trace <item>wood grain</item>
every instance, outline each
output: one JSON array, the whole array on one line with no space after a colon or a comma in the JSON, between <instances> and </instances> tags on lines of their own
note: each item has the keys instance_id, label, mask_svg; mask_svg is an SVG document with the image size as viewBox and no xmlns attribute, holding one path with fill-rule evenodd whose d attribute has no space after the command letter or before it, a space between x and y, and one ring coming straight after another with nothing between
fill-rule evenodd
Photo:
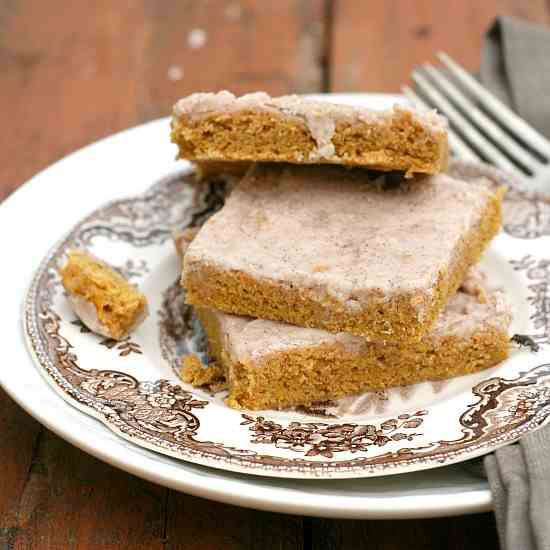
<instances>
[{"instance_id":1,"label":"wood grain","mask_svg":"<svg viewBox=\"0 0 550 550\"><path fill-rule=\"evenodd\" d=\"M151 37L151 55L147 64L147 80L153 84L149 103L157 110L147 114L154 117L167 112L178 97L197 91L216 91L227 88L238 94L260 90L276 95L294 92L312 92L321 90L324 35L324 0L281 0L270 2L224 0L215 2L215 10L213 2L152 2L151 13L154 31ZM166 62L158 63L164 57Z\"/></svg>"},{"instance_id":2,"label":"wood grain","mask_svg":"<svg viewBox=\"0 0 550 550\"><path fill-rule=\"evenodd\" d=\"M182 494L171 492L168 500L166 536L166 550L176 550L182 548L189 550L221 549L226 550L256 549L299 550L305 548L303 542L303 521L300 517L256 511L238 507L221 504Z\"/></svg>"},{"instance_id":3,"label":"wood grain","mask_svg":"<svg viewBox=\"0 0 550 550\"><path fill-rule=\"evenodd\" d=\"M448 550L465 550L473 548L482 548L486 550L495 550L499 548L493 514L477 514L471 516L425 520L375 521L340 521L317 519L310 520L311 550L355 550L361 548L373 548L380 550L444 548Z\"/></svg>"},{"instance_id":4,"label":"wood grain","mask_svg":"<svg viewBox=\"0 0 550 550\"><path fill-rule=\"evenodd\" d=\"M459 2L437 2L433 0L388 0L384 2L360 3L350 0L335 0L333 10L331 55L330 59L331 73L330 90L338 91L398 92L403 84L409 81L409 76L414 66L427 61L433 62L437 51L444 50L470 70L478 70L483 36L496 14L520 16L536 22L546 23L550 21L550 9L546 0L482 0L463 0Z\"/></svg>"},{"instance_id":5,"label":"wood grain","mask_svg":"<svg viewBox=\"0 0 550 550\"><path fill-rule=\"evenodd\" d=\"M145 0L75 2L63 1L23 0L0 3L0 103L5 111L0 139L0 149L7 162L0 163L0 200L36 172L69 152L101 137L152 118L169 114L174 101L181 96L199 90L230 88L239 93L261 89L277 94L293 91L317 91L321 87L324 2L320 0L281 0L260 5L253 1L220 0L215 2L189 0L153 2Z\"/></svg>"},{"instance_id":6,"label":"wood grain","mask_svg":"<svg viewBox=\"0 0 550 550\"><path fill-rule=\"evenodd\" d=\"M243 548L276 548L294 550L302 547L302 520L295 517L265 513L232 506L228 506L173 492L120 471L87 455L45 430L39 439L34 453L29 450L25 456L34 458L22 477L21 488L10 501L1 496L6 505L11 504L2 516L0 548L55 550L62 548L105 549L218 549L239 550Z\"/></svg>"},{"instance_id":7,"label":"wood grain","mask_svg":"<svg viewBox=\"0 0 550 550\"><path fill-rule=\"evenodd\" d=\"M0 389L0 462L2 469L0 476L0 549L9 548L18 533L19 525L18 512L20 508L20 503L25 499L32 462L33 453L41 426L21 409ZM4 362L0 368L13 368L8 362Z\"/></svg>"},{"instance_id":8,"label":"wood grain","mask_svg":"<svg viewBox=\"0 0 550 550\"><path fill-rule=\"evenodd\" d=\"M18 525L12 544L14 549L37 548L48 550L71 548L109 549L113 548L158 549L163 548L164 526L164 512L167 490L119 471L89 456L45 430L39 440L27 482L17 511Z\"/></svg>"}]
</instances>

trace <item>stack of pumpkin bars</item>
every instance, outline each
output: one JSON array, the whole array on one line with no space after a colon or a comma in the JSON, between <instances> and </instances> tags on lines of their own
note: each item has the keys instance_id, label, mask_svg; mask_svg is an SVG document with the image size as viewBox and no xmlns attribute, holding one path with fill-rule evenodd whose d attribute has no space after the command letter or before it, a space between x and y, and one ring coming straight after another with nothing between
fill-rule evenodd
<instances>
[{"instance_id":1,"label":"stack of pumpkin bars","mask_svg":"<svg viewBox=\"0 0 550 550\"><path fill-rule=\"evenodd\" d=\"M194 235L184 234L182 283L188 303L194 306L208 336L211 365L203 366L187 358L181 373L184 380L199 385L225 378L230 407L256 409L292 407L385 388L454 377L493 366L508 356L510 313L503 296L475 265L500 227L503 186L482 176L465 178L447 170L448 152L446 121L433 112L419 112L400 106L381 112L287 96L273 99L263 92L237 97L227 91L215 94L199 93L182 99L175 105L171 138L179 147L179 157L196 162L199 169L243 173L223 205Z\"/></svg>"}]
</instances>

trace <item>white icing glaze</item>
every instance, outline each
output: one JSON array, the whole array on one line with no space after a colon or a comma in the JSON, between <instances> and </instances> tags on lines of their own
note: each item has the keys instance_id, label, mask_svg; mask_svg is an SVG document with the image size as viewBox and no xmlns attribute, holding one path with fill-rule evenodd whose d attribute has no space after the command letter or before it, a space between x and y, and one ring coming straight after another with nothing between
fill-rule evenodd
<instances>
[{"instance_id":1,"label":"white icing glaze","mask_svg":"<svg viewBox=\"0 0 550 550\"><path fill-rule=\"evenodd\" d=\"M184 259L184 274L207 264L224 271L239 270L256 279L300 289L321 300L329 296L335 299L348 311L357 311L366 308L375 295L380 299L388 299L406 292L425 297L430 295L440 272L448 269L465 234L476 227L493 193L492 184L482 179L467 183L442 174L424 178L423 183L386 191L366 180L365 173L331 167L263 166L257 165L233 191L224 208L208 220L189 247ZM425 300L419 300L417 310L420 317L425 314Z\"/></svg>"},{"instance_id":2,"label":"white icing glaze","mask_svg":"<svg viewBox=\"0 0 550 550\"><path fill-rule=\"evenodd\" d=\"M364 338L345 333L331 333L317 329L303 328L273 321L236 316L217 311L209 310L218 323L220 332L223 336L225 349L235 361L258 363L271 354L303 348L330 345L339 345L351 353L357 353L369 345L386 345L390 349L396 345L377 343L370 343ZM439 339L450 337L468 339L490 328L507 334L511 320L511 310L501 290L489 286L484 278L477 271L472 271L459 291L451 300L431 332L423 340L436 346Z\"/></svg>"},{"instance_id":3,"label":"white icing glaze","mask_svg":"<svg viewBox=\"0 0 550 550\"><path fill-rule=\"evenodd\" d=\"M309 100L297 95L290 95L273 98L264 92L257 92L237 97L226 90L216 93L196 93L181 99L174 105L173 114L175 118L187 117L193 120L217 113L232 113L249 110L254 111L275 113L285 117L298 118L304 121L317 145L317 150L312 152L310 160L336 160L335 149L332 140L337 122L365 122L370 124L383 123L397 114L408 112L416 123L423 127L427 133L436 137L446 132L447 125L446 120L434 111L421 111L398 105L384 111L376 111L366 108Z\"/></svg>"},{"instance_id":4,"label":"white icing glaze","mask_svg":"<svg viewBox=\"0 0 550 550\"><path fill-rule=\"evenodd\" d=\"M69 300L75 313L82 322L93 332L99 334L108 338L112 337L107 327L102 324L99 319L96 308L93 304L87 301L83 297L72 294L68 294Z\"/></svg>"},{"instance_id":5,"label":"white icing glaze","mask_svg":"<svg viewBox=\"0 0 550 550\"><path fill-rule=\"evenodd\" d=\"M336 127L335 121L330 118L325 118L323 115L312 112L305 115L308 128L318 148L309 154L310 160L330 159L335 157L335 148L332 142L332 138L334 134Z\"/></svg>"}]
</instances>

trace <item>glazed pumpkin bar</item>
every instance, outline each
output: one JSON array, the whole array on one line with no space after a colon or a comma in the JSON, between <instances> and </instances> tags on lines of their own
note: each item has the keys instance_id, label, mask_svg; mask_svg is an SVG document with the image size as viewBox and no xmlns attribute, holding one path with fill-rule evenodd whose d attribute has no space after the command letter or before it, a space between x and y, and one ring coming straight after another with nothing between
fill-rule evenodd
<instances>
[{"instance_id":1,"label":"glazed pumpkin bar","mask_svg":"<svg viewBox=\"0 0 550 550\"><path fill-rule=\"evenodd\" d=\"M279 165L256 165L234 189L222 209L206 222L188 248L183 261L182 281L188 303L236 314L281 321L298 326L319 328L333 332L347 332L377 340L415 341L427 332L500 227L502 189L485 179L466 182L442 174L426 178L422 185L402 183L396 186L384 176L373 182L368 180L363 170L348 170L336 167L304 167Z\"/></svg>"},{"instance_id":2,"label":"glazed pumpkin bar","mask_svg":"<svg viewBox=\"0 0 550 550\"><path fill-rule=\"evenodd\" d=\"M182 368L183 381L200 384L209 377L203 376L211 371L225 377L229 391L228 404L233 408L274 409L313 403L368 391L412 384L424 381L446 379L475 372L493 366L507 357L509 345L508 329L511 319L510 310L501 291L488 288L486 279L478 272L471 272L458 293L454 296L430 333L416 343L410 345L375 343L344 333L332 333L275 322L231 315L207 308L197 308L198 315L208 335L210 355L216 366Z\"/></svg>"},{"instance_id":3,"label":"glazed pumpkin bar","mask_svg":"<svg viewBox=\"0 0 550 550\"><path fill-rule=\"evenodd\" d=\"M385 112L306 99L296 95L273 98L263 91L238 97L227 91L216 93L196 93L177 101L173 110L171 139L179 147L179 158L202 162L207 161L245 162L258 161L286 162L302 164L328 163L365 166L382 171L395 170L405 171L409 175L416 173L435 174L445 169L448 157L446 121L434 112L419 112L407 107L397 105Z\"/></svg>"}]
</instances>

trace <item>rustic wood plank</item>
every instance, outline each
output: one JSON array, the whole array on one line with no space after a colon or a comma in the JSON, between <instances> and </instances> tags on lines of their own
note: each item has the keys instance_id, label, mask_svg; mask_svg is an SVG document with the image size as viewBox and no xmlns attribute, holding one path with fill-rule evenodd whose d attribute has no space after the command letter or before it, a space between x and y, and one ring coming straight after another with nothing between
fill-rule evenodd
<instances>
[{"instance_id":1,"label":"rustic wood plank","mask_svg":"<svg viewBox=\"0 0 550 550\"><path fill-rule=\"evenodd\" d=\"M321 65L324 13L324 0L281 0L260 5L253 1L220 0L215 3L190 1L174 2L152 2L141 0L114 3L109 0L81 3L62 1L20 0L0 3L0 105L9 106L0 135L0 149L10 162L0 163L0 200L38 170L71 151L103 136L157 116L169 114L173 103L178 97L195 91L229 88L239 93L263 88L273 94L320 90L322 79Z\"/></svg>"},{"instance_id":2,"label":"rustic wood plank","mask_svg":"<svg viewBox=\"0 0 550 550\"><path fill-rule=\"evenodd\" d=\"M149 114L156 116L167 111L178 97L197 91L214 91L227 88L236 93L264 90L272 94L311 92L321 90L325 2L321 0L282 0L260 3L250 0L222 0L214 4L206 2L160 2L152 4L155 31L151 40L151 47L156 55L150 57L147 69L147 80L153 84L150 106L158 111Z\"/></svg>"},{"instance_id":3,"label":"rustic wood plank","mask_svg":"<svg viewBox=\"0 0 550 550\"><path fill-rule=\"evenodd\" d=\"M30 473L20 500L17 516L17 527L12 537L12 549L38 548L45 550L77 548L82 549L161 549L164 545L164 518L167 490L118 470L87 455L44 429L36 451Z\"/></svg>"},{"instance_id":4,"label":"rustic wood plank","mask_svg":"<svg viewBox=\"0 0 550 550\"><path fill-rule=\"evenodd\" d=\"M20 450L27 458L26 467L20 476L19 490L10 498L10 490L0 492L0 502L3 506L0 527L0 548L13 549L39 548L45 550L62 548L103 549L218 549L277 548L281 550L295 550L303 548L302 531L302 518L262 512L225 505L170 491L120 471L85 454L44 429L35 450L9 446L8 451ZM3 482L14 484L18 477L11 474L9 467L17 462L7 453L8 470ZM12 432L17 424L12 423Z\"/></svg>"},{"instance_id":5,"label":"rustic wood plank","mask_svg":"<svg viewBox=\"0 0 550 550\"><path fill-rule=\"evenodd\" d=\"M472 548L484 548L484 550L498 550L499 547L493 514L478 514L464 517L427 520L375 521L338 521L318 519L310 520L311 550L354 550L358 548L375 548L379 550L396 550L405 548L412 550L427 548L444 548L450 550L466 550Z\"/></svg>"},{"instance_id":6,"label":"rustic wood plank","mask_svg":"<svg viewBox=\"0 0 550 550\"><path fill-rule=\"evenodd\" d=\"M20 408L0 389L0 460L2 467L0 478L0 549L9 548L16 536L18 528L18 515L19 505L25 490L31 466L33 453L41 426ZM2 367L9 368L9 364Z\"/></svg>"},{"instance_id":7,"label":"rustic wood plank","mask_svg":"<svg viewBox=\"0 0 550 550\"><path fill-rule=\"evenodd\" d=\"M203 499L172 492L169 494L166 536L166 550L202 550L222 548L226 550L257 549L298 550L305 548L303 540L303 521L298 517L257 511L213 502Z\"/></svg>"},{"instance_id":8,"label":"rustic wood plank","mask_svg":"<svg viewBox=\"0 0 550 550\"><path fill-rule=\"evenodd\" d=\"M408 82L410 73L415 65L428 61L434 61L436 51L443 49L470 70L478 70L483 34L497 14L523 17L535 22L550 23L550 9L546 0L533 0L529 2L522 0L464 0L460 2L434 2L430 0L405 1L391 0L366 4L347 0L334 0L331 58L332 74L330 88L334 91L398 92L402 84Z\"/></svg>"},{"instance_id":9,"label":"rustic wood plank","mask_svg":"<svg viewBox=\"0 0 550 550\"><path fill-rule=\"evenodd\" d=\"M0 65L2 84L0 88L0 102L10 110L0 137L0 148L11 161L0 168L0 188L3 195L54 160L95 139L139 121L138 103L142 95L142 68L144 51L148 43L149 31L140 1L120 3L118 9L108 0L87 3L27 1L2 3Z\"/></svg>"}]
</instances>

